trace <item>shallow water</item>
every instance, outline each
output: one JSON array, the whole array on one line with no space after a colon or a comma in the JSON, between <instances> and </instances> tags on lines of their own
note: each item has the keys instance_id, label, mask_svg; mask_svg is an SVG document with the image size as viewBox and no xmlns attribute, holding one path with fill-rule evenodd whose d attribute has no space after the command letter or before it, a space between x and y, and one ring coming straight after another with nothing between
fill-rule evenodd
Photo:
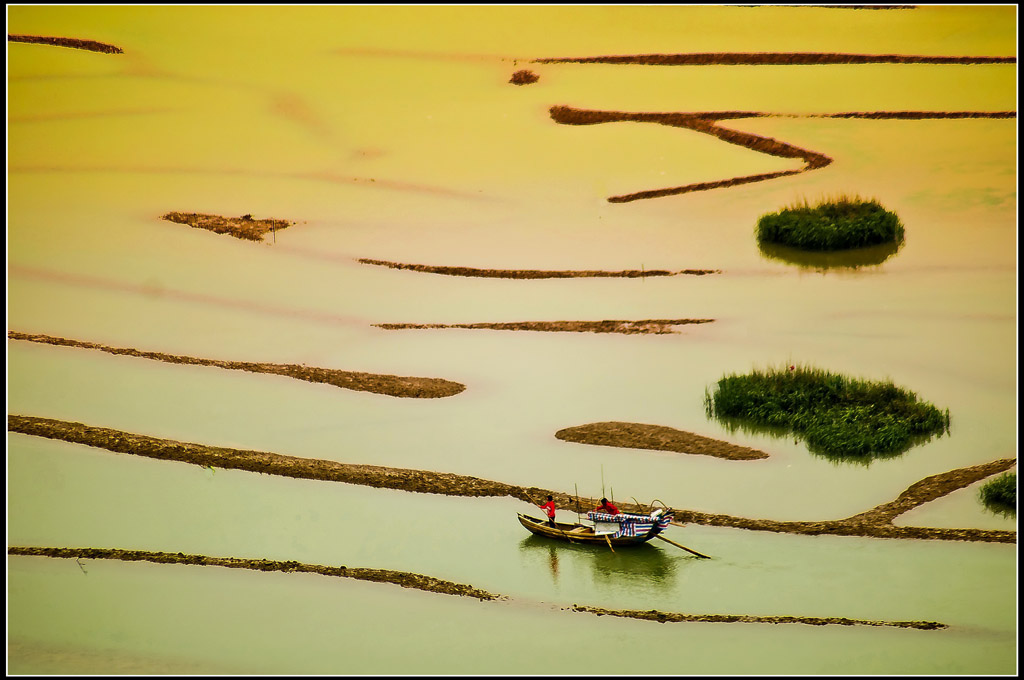
<instances>
[{"instance_id":1,"label":"shallow water","mask_svg":"<svg viewBox=\"0 0 1024 680\"><path fill-rule=\"evenodd\" d=\"M760 648L765 635L786 647L761 653L759 668L776 670L856 662L848 647L873 646L884 663L905 672L962 671L1005 667L1012 647L997 651L1014 625L1016 609L1004 590L1014 571L1014 546L773 535L704 527L670 528L668 536L714 557L703 561L663 542L614 551L563 545L528 535L507 519L523 505L511 499L460 499L278 478L140 459L11 434L9 465L20 486L11 490L12 545L115 545L133 549L300 561L317 564L409 568L511 597L507 602L458 605L456 597L425 594L390 586L293 575L253 574L210 568L12 557L11 613L24 625L12 639L26 646L18 660L24 670L38 668L33 645L56 644L55 664L82 645L142 653L152 664L188 662L228 672L284 672L290 662L296 672L332 672L342 648L365 655L367 672L544 672L600 672L601 667L578 657L517 659L490 656L491 647L524 644L536 634L531 619L565 645L590 645L610 633L590 615L557 618L555 611L573 604L702 614L738 613L773 616L839 616L891 621L934 620L952 627L921 639L922 631L857 627L836 638L805 625L703 624L709 628L727 628L735 646ZM659 627L676 630L669 647L650 652L645 672L669 672L681 654L691 658L708 641L689 624L648 624L648 631L620 618L622 636L660 637ZM350 616L366 617L364 630L382 627L417 638L397 659L386 656L384 642L355 633ZM749 672L745 661L695 660L692 673ZM58 607L96 625L51 625L35 607ZM446 648L447 659L419 660L417 650L425 637ZM794 661L790 645L823 644L811 661ZM919 644L927 651L913 662L891 659L898 649ZM124 604L105 614L95 601L123 592ZM293 634L325 625L336 637L319 632L301 642ZM971 647L985 646L993 656L978 666ZM221 613L197 627L190 621L211 608ZM235 599L258 587L260 606ZM481 619L507 621L504 636ZM309 659L297 660L295 644L314 651ZM124 630L137 620L148 633ZM959 564L956 570L935 567L939 561ZM198 638L216 637L216 651ZM257 650L266 635L278 640ZM297 622L281 631L279 620ZM454 633L459 642L439 641ZM779 639L771 629L787 629ZM394 599L408 595L406 606Z\"/></svg>"},{"instance_id":2,"label":"shallow water","mask_svg":"<svg viewBox=\"0 0 1024 680\"><path fill-rule=\"evenodd\" d=\"M808 51L1015 56L1011 7L933 7L887 11L798 7L158 8L16 7L9 11L9 32L99 39L125 48L124 56L25 44L8 44L8 328L148 351L445 378L467 384L465 393L441 400L406 400L215 368L178 366L78 349L8 341L8 410L187 441L343 461L453 472L513 483L741 516L788 520L836 519L885 503L925 476L1016 455L1016 120L849 120L791 117L727 121L727 127L767 136L833 157L827 168L771 181L626 204L607 203L610 195L801 167L687 130L637 122L566 127L549 119L551 105L618 111L757 111L800 115L873 110L1016 110L1016 66L657 67L526 63L528 58L643 53L690 51ZM9 559L9 665L14 672L555 673L1009 673L1016 665L1015 546L790 536L698 527L674 530L677 540L717 558L701 562L664 543L630 556L545 544L513 521L520 501L448 498L208 470L8 435L8 545L116 547L391 568L457 580L516 598L498 605L322 577L91 561ZM724 374L798 362L868 379L890 379L951 414L952 431L891 460L852 466L811 456L800 441L729 429L704 414L703 394ZM906 245L878 266L820 271L764 257L752 237L757 217L796 201L840 194L877 198L906 224ZM770 459L749 462L565 443L552 436L561 428L607 419L664 425L764 450ZM686 612L940 620L954 627L945 631L724 624L662 624L548 610L573 603ZM370 324L714 317L668 337L459 330L385 331ZM434 265L528 269L722 269L721 274L647 279L501 280L438 276L358 264L360 257ZM984 510L975 485L897 518L900 525L1016 529L1016 521ZM160 221L171 210L285 218L298 222L260 244ZM646 670L590 651L647 640L653 649ZM99 599L118 601L117 613L83 626L51 623L57 597L81 620L94 618ZM515 68L531 68L542 77L535 86L508 85ZM369 523L364 529L341 529L353 515Z\"/></svg>"}]
</instances>

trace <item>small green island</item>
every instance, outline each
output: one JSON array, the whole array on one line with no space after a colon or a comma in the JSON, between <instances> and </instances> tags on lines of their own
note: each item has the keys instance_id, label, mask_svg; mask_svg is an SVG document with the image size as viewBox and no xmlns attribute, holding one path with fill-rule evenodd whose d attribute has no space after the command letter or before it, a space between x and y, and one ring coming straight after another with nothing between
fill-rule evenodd
<instances>
[{"instance_id":1,"label":"small green island","mask_svg":"<svg viewBox=\"0 0 1024 680\"><path fill-rule=\"evenodd\" d=\"M884 208L875 200L865 200L858 197L842 196L836 198L824 200L813 206L805 201L760 217L756 226L757 241L762 244L786 246L807 251L827 252L866 248L883 244L902 244L904 237L904 227L897 216Z\"/></svg>"},{"instance_id":2,"label":"small green island","mask_svg":"<svg viewBox=\"0 0 1024 680\"><path fill-rule=\"evenodd\" d=\"M980 491L980 497L984 505L990 510L998 514L1015 516L1017 503L1016 494L1017 481L1015 472L1006 472L984 484Z\"/></svg>"},{"instance_id":3,"label":"small green island","mask_svg":"<svg viewBox=\"0 0 1024 680\"><path fill-rule=\"evenodd\" d=\"M874 382L850 378L815 368L791 365L741 375L731 374L719 380L713 390L705 392L705 405L709 417L717 418L731 428L747 427L773 430L778 434L794 433L802 436L811 452L838 460L863 462L900 455L916 444L948 431L950 419L948 410L944 413L930 403L919 401L915 394L888 381Z\"/></svg>"}]
</instances>

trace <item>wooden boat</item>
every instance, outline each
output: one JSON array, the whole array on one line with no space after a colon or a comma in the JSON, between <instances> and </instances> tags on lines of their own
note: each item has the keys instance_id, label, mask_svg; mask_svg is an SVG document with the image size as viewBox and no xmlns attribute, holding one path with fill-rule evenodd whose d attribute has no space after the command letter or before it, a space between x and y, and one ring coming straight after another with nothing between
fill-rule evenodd
<instances>
[{"instance_id":1,"label":"wooden boat","mask_svg":"<svg viewBox=\"0 0 1024 680\"><path fill-rule=\"evenodd\" d=\"M534 534L575 543L608 545L613 546L642 544L656 537L667 527L673 518L672 512L658 509L650 515L623 513L613 515L588 511L587 518L593 522L593 526L577 523L555 523L553 527L548 521L518 513L518 519L523 526Z\"/></svg>"}]
</instances>

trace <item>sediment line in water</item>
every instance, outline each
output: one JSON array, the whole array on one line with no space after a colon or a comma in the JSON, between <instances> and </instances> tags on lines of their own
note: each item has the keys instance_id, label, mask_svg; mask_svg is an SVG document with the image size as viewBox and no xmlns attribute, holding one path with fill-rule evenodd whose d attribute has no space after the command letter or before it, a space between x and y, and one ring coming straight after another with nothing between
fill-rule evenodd
<instances>
[{"instance_id":1,"label":"sediment line in water","mask_svg":"<svg viewBox=\"0 0 1024 680\"><path fill-rule=\"evenodd\" d=\"M477 598L482 601L509 600L508 596L495 594L474 587L416 573L383 569L338 567L288 561L215 557L192 554L101 548L73 548L10 546L7 555L26 556L39 556L62 559L100 559L219 567L290 573L314 573L322 575L398 585L402 587L443 594ZM947 628L945 624L933 622L896 622L874 621L833 617L826 618L818 617L725 615L706 614L702 615L651 611L612 610L573 604L570 611L666 622L683 622L802 623L812 625L861 625L932 629Z\"/></svg>"},{"instance_id":2,"label":"sediment line in water","mask_svg":"<svg viewBox=\"0 0 1024 680\"><path fill-rule=\"evenodd\" d=\"M573 508L578 501L583 507L596 507L598 499L578 498L567 493L533 487L523 487L457 474L342 463L256 451L214 447L151 437L61 420L8 414L8 431L87 445L112 451L165 460L172 460L208 467L238 469L297 478L333 481L383 488L457 496L507 496L532 503L551 494L559 508ZM789 522L753 519L688 510L675 510L675 525L681 526L687 523L783 533L810 535L827 535L1016 543L1016 531L914 527L896 527L886 519L892 512L882 511L875 517L870 511L846 519L817 522ZM999 460L930 477L908 488L897 501L906 509L949 493L990 475L1007 470L1016 465L1016 458ZM622 511L646 513L651 509L632 503L619 502Z\"/></svg>"},{"instance_id":3,"label":"sediment line in water","mask_svg":"<svg viewBox=\"0 0 1024 680\"><path fill-rule=\"evenodd\" d=\"M156 563L210 566L268 571L314 573L321 575L395 584L403 587L438 593L470 597L482 600L494 600L502 597L471 586L414 573L382 569L338 567L287 561L246 559L225 557L211 557L202 555L177 553L99 548L15 547L8 547L8 555L37 556L76 559L105 559L127 561L144 561Z\"/></svg>"},{"instance_id":4,"label":"sediment line in water","mask_svg":"<svg viewBox=\"0 0 1024 680\"><path fill-rule=\"evenodd\" d=\"M988 477L1005 471L1016 465L1016 459L1004 459L976 466L959 469L927 477L911 485L893 501L878 506L869 511L852 516L845 521L851 522L866 521L874 523L892 522L896 517L919 506L947 495L950 487L963 488Z\"/></svg>"},{"instance_id":5,"label":"sediment line in water","mask_svg":"<svg viewBox=\"0 0 1024 680\"><path fill-rule=\"evenodd\" d=\"M205 467L243 470L287 477L339 482L383 488L458 496L510 496L522 498L522 488L468 476L447 473L369 465L340 463L335 461L297 457L267 452L218 447L158 438L60 420L14 415L8 415L8 431L61 440L154 459L183 462Z\"/></svg>"},{"instance_id":6,"label":"sediment line in water","mask_svg":"<svg viewBox=\"0 0 1024 680\"><path fill-rule=\"evenodd\" d=\"M409 377L346 371L301 365L230 361L209 359L116 347L40 334L30 334L9 330L8 338L46 344L98 350L112 354L136 357L176 364L207 366L258 373L279 375L314 383L323 383L346 389L406 398L441 398L455 395L465 390L465 385L438 378Z\"/></svg>"},{"instance_id":7,"label":"sediment line in water","mask_svg":"<svg viewBox=\"0 0 1024 680\"><path fill-rule=\"evenodd\" d=\"M635 113L579 109L567 106L553 106L549 111L551 118L557 123L571 125L587 125L625 121L654 123L688 129L711 135L723 141L776 157L801 159L805 164L801 169L780 171L666 188L642 191L607 198L610 203L620 203L734 186L779 178L826 167L834 160L823 154L763 136L722 127L717 121L764 117L776 117L891 119L915 120L936 119L993 118L999 119L1016 118L1016 111L985 112L979 111L938 112L934 111L894 111L848 112L832 114L781 114L745 111L732 111L681 113Z\"/></svg>"},{"instance_id":8,"label":"sediment line in water","mask_svg":"<svg viewBox=\"0 0 1024 680\"><path fill-rule=\"evenodd\" d=\"M274 218L256 219L250 214L237 217L228 217L212 214L176 212L169 212L160 217L164 220L187 225L191 227L205 229L220 234L227 234L244 240L261 241L267 233L286 228L294 223L287 220Z\"/></svg>"},{"instance_id":9,"label":"sediment line in water","mask_svg":"<svg viewBox=\"0 0 1024 680\"><path fill-rule=\"evenodd\" d=\"M549 111L551 118L560 124L577 125L588 125L623 121L648 122L684 128L711 135L723 141L776 157L799 159L804 162L804 168L732 178L731 179L637 192L607 198L609 202L620 203L738 185L777 178L825 167L833 162L830 157L767 137L735 130L717 125L719 119L749 117L727 112L699 114L679 113L634 113L578 109L566 106L553 106Z\"/></svg>"},{"instance_id":10,"label":"sediment line in water","mask_svg":"<svg viewBox=\"0 0 1024 680\"><path fill-rule=\"evenodd\" d=\"M591 321L552 321L452 324L383 323L372 325L387 330L430 329L475 329L552 332L580 332L634 334L672 334L677 332L672 327L683 325L710 323L715 319L662 319L658 320L613 320Z\"/></svg>"},{"instance_id":11,"label":"sediment line in water","mask_svg":"<svg viewBox=\"0 0 1024 680\"><path fill-rule=\"evenodd\" d=\"M856 625L873 626L883 626L932 630L948 628L947 624L925 621L877 621L839 617L768 616L732 615L698 615L663 612L656 610L615 610L573 604L571 611L595 614L601 616L605 615L655 621L662 623L671 622L761 623L782 624L794 623L819 626L830 625L852 626Z\"/></svg>"},{"instance_id":12,"label":"sediment line in water","mask_svg":"<svg viewBox=\"0 0 1024 680\"><path fill-rule=\"evenodd\" d=\"M847 119L851 118L870 119L923 120L938 119L971 119L975 118L994 119L1015 119L1017 115L1016 111L952 111L948 112L930 111L873 111L869 112L850 112L827 114L809 114L790 117L830 118ZM784 114L774 114L780 116Z\"/></svg>"},{"instance_id":13,"label":"sediment line in water","mask_svg":"<svg viewBox=\"0 0 1024 680\"><path fill-rule=\"evenodd\" d=\"M666 451L690 454L706 455L733 460L750 460L765 459L770 456L763 451L741 446L664 426L624 422L609 421L576 426L556 431L555 437L564 441L593 445Z\"/></svg>"},{"instance_id":14,"label":"sediment line in water","mask_svg":"<svg viewBox=\"0 0 1024 680\"><path fill-rule=\"evenodd\" d=\"M721 273L721 270L703 269L667 270L625 270L619 271L597 270L532 270L484 269L480 268L410 264L363 258L357 261L363 264L383 266L395 269L454 276L496 278L524 279L575 278L600 277L633 278L684 275L701 275Z\"/></svg>"},{"instance_id":15,"label":"sediment line in water","mask_svg":"<svg viewBox=\"0 0 1024 680\"><path fill-rule=\"evenodd\" d=\"M124 52L122 49L113 45L96 41L62 37L37 36L8 34L7 38L9 42L14 42L42 44L79 49L101 53L120 54Z\"/></svg>"},{"instance_id":16,"label":"sediment line in water","mask_svg":"<svg viewBox=\"0 0 1024 680\"><path fill-rule=\"evenodd\" d=\"M940 56L918 55L799 52L721 52L717 53L693 53L618 55L583 57L539 58L531 62L548 64L565 63L585 64L590 63L652 65L812 65L873 64L938 64L961 65L994 64L1016 64L1016 57L1004 56Z\"/></svg>"}]
</instances>

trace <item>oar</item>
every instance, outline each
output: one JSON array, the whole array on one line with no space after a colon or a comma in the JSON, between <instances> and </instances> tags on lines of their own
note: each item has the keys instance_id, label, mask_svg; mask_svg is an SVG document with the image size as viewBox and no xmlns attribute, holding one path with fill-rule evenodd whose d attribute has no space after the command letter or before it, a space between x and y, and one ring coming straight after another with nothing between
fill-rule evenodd
<instances>
[{"instance_id":1,"label":"oar","mask_svg":"<svg viewBox=\"0 0 1024 680\"><path fill-rule=\"evenodd\" d=\"M669 543L687 551L701 558L712 559L708 556L700 553L668 539L660 535L655 536L655 538L658 538Z\"/></svg>"},{"instance_id":2,"label":"oar","mask_svg":"<svg viewBox=\"0 0 1024 680\"><path fill-rule=\"evenodd\" d=\"M605 533L604 537L609 547L613 553L615 552L613 547L612 546L609 536Z\"/></svg>"}]
</instances>

